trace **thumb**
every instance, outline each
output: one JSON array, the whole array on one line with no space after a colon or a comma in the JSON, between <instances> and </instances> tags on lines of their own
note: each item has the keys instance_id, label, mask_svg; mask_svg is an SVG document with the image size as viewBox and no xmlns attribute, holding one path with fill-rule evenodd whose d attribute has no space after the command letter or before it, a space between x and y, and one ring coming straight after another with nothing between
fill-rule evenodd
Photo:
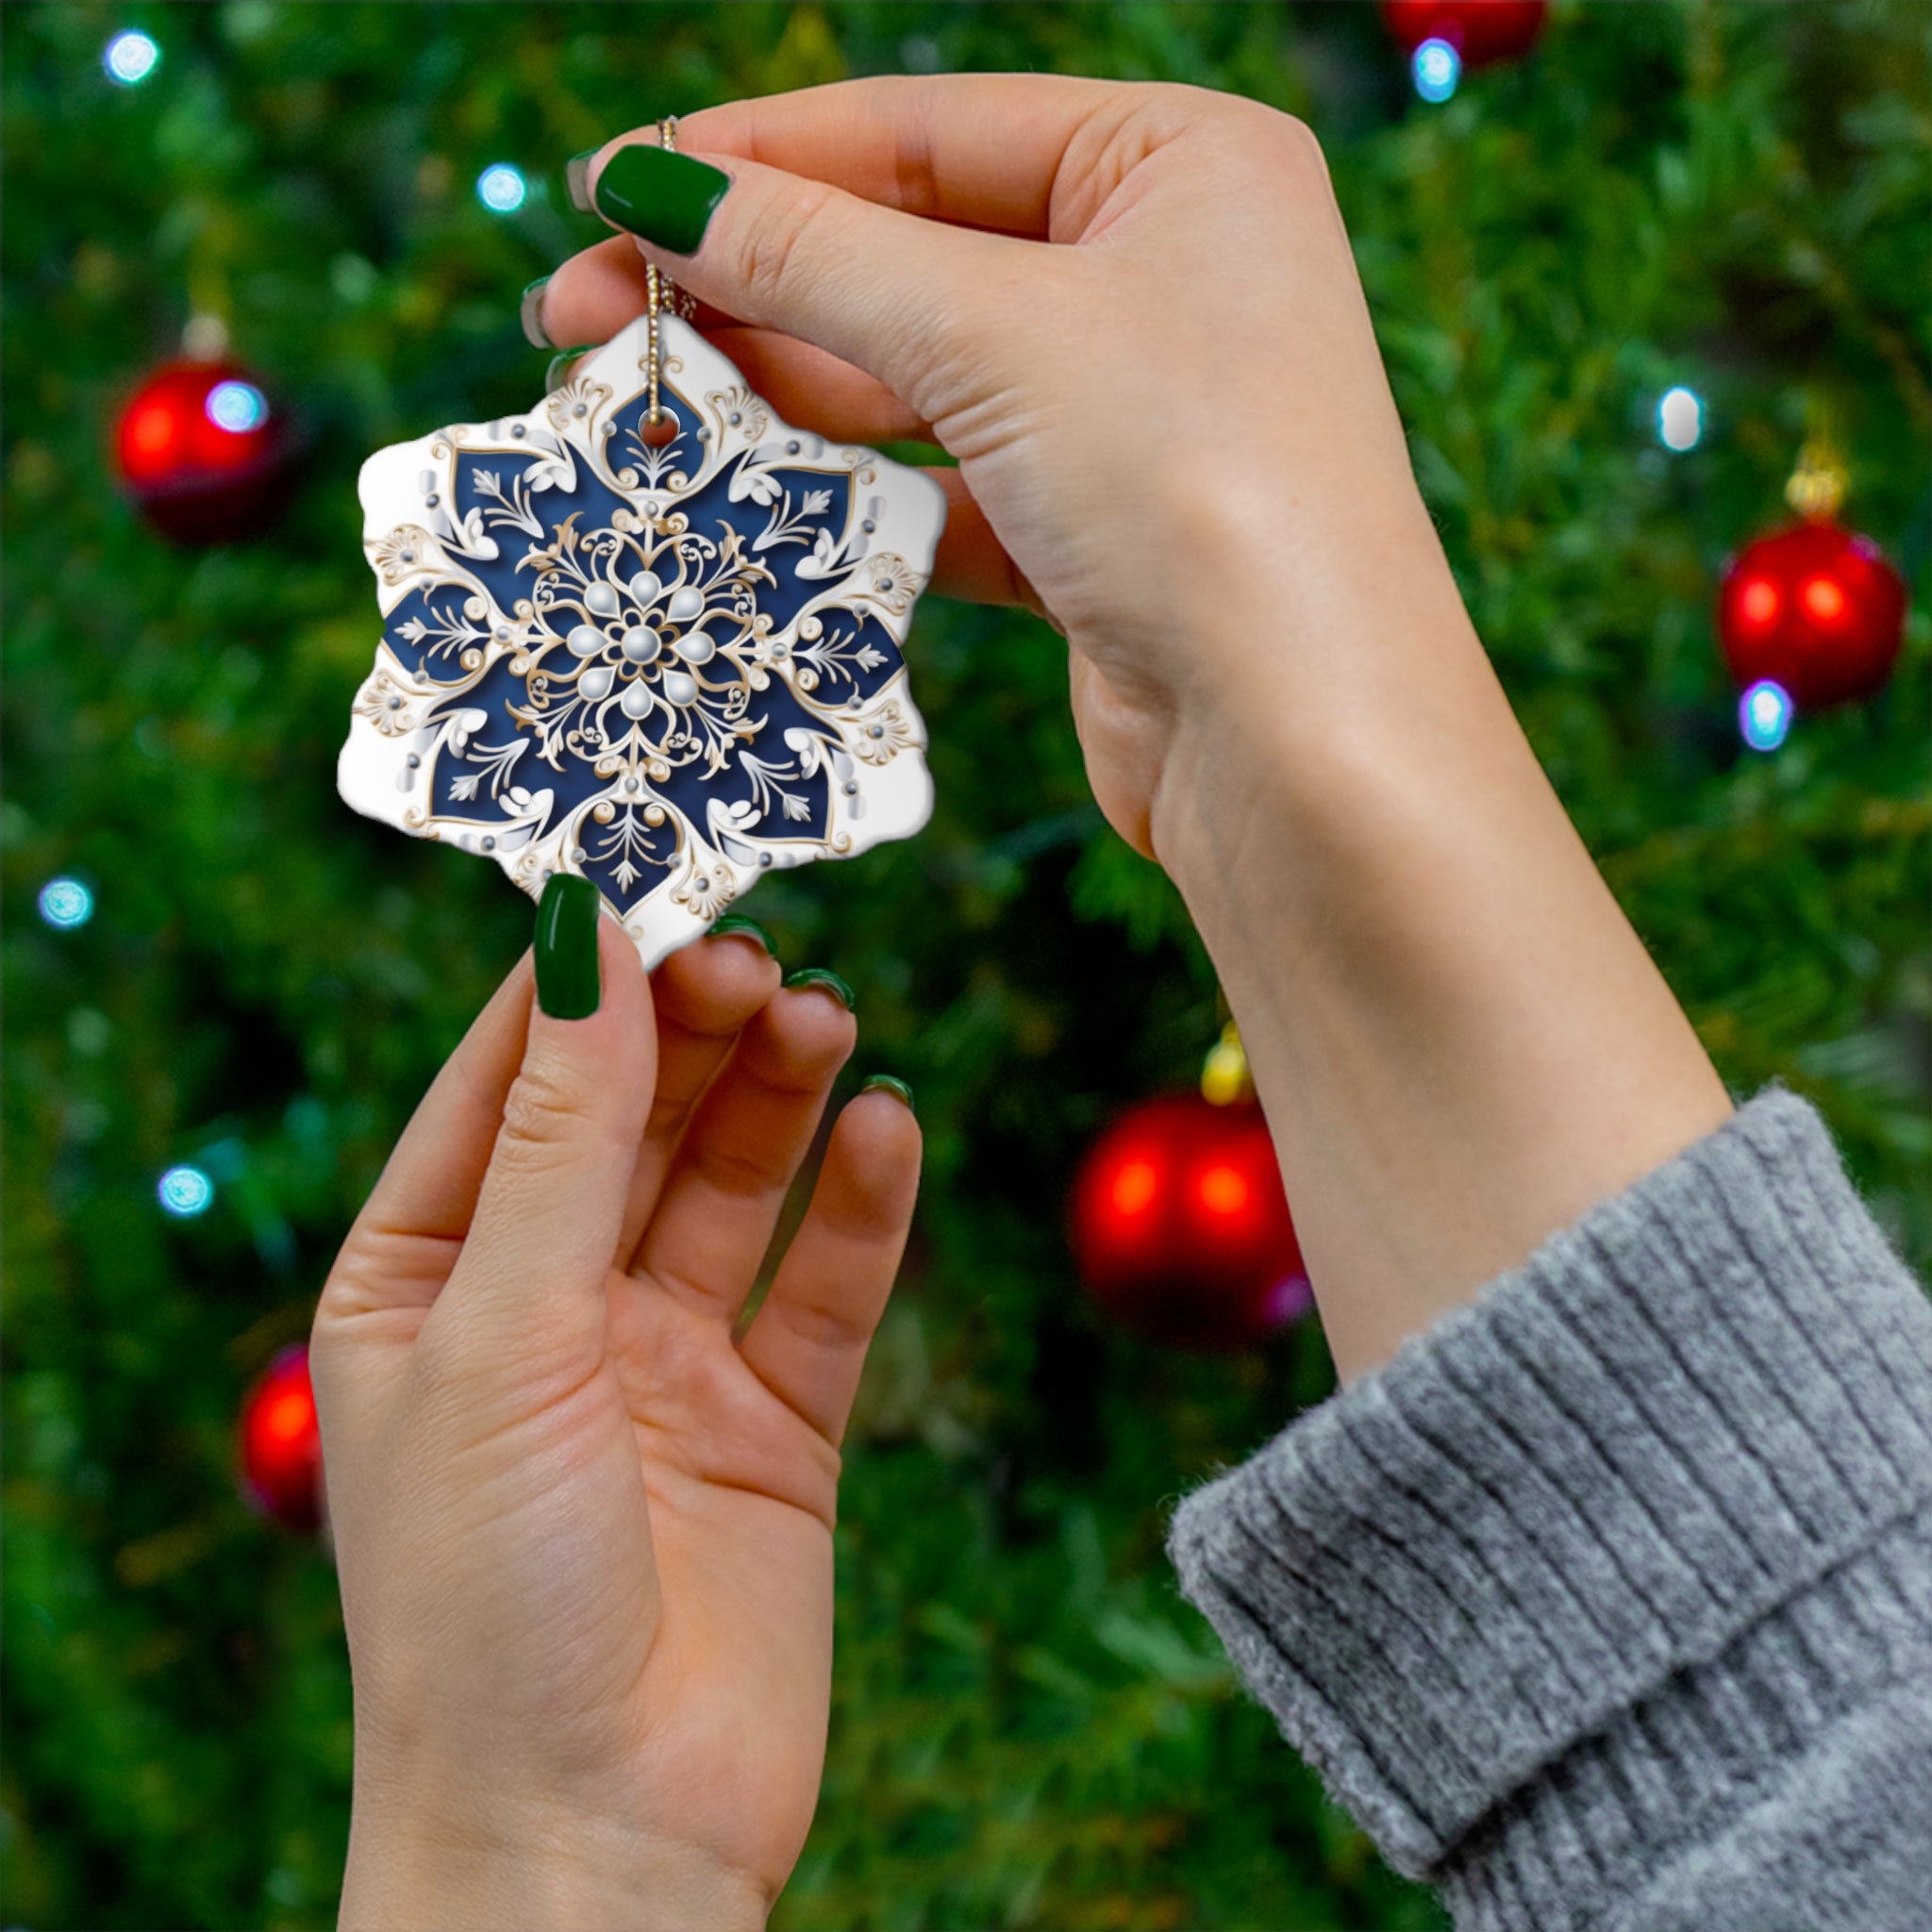
<instances>
[{"instance_id":1,"label":"thumb","mask_svg":"<svg viewBox=\"0 0 1932 1932\"><path fill-rule=\"evenodd\" d=\"M514 1368L523 1378L588 1372L602 1356L606 1281L616 1256L631 1175L655 1091L657 1042L648 981L634 946L616 921L603 915L601 895L589 880L558 872L548 882L539 909L534 951L537 987L522 1062L503 1102L502 1118L462 1250L430 1317L478 1344L485 1358Z\"/></svg>"},{"instance_id":2,"label":"thumb","mask_svg":"<svg viewBox=\"0 0 1932 1932\"><path fill-rule=\"evenodd\" d=\"M1027 265L1023 242L921 218L862 199L843 190L734 155L708 158L639 141L607 151L591 166L590 198L598 214L637 238L641 253L690 294L728 315L809 342L874 376L930 422L939 405L932 394L933 375L955 362L963 345L989 339L987 308Z\"/></svg>"}]
</instances>

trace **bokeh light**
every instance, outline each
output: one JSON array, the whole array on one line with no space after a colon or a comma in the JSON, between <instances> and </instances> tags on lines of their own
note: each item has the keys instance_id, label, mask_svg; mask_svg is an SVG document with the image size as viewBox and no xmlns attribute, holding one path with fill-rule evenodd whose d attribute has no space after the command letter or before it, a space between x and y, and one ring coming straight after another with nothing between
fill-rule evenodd
<instances>
[{"instance_id":1,"label":"bokeh light","mask_svg":"<svg viewBox=\"0 0 1932 1932\"><path fill-rule=\"evenodd\" d=\"M1702 439L1704 421L1704 406L1699 394L1686 387L1676 386L1666 391L1657 404L1657 434L1664 446L1674 451L1684 452L1694 448Z\"/></svg>"},{"instance_id":2,"label":"bokeh light","mask_svg":"<svg viewBox=\"0 0 1932 1932\"><path fill-rule=\"evenodd\" d=\"M157 1191L160 1205L166 1212L178 1218L189 1218L201 1214L212 1204L215 1191L211 1179L199 1168L183 1164L170 1168L160 1178Z\"/></svg>"},{"instance_id":3,"label":"bokeh light","mask_svg":"<svg viewBox=\"0 0 1932 1932\"><path fill-rule=\"evenodd\" d=\"M109 42L103 55L103 67L108 77L119 85L131 87L139 84L152 74L159 60L159 49L154 40L144 32L130 30L116 35Z\"/></svg>"},{"instance_id":4,"label":"bokeh light","mask_svg":"<svg viewBox=\"0 0 1932 1932\"><path fill-rule=\"evenodd\" d=\"M1786 741L1795 708L1788 692L1773 679L1761 679L1749 687L1739 700L1739 728L1745 743L1753 749L1763 753L1774 750Z\"/></svg>"},{"instance_id":5,"label":"bokeh light","mask_svg":"<svg viewBox=\"0 0 1932 1932\"><path fill-rule=\"evenodd\" d=\"M42 889L37 902L41 916L46 924L58 929L72 929L85 924L92 916L94 907L93 895L88 887L79 880L62 876L50 881Z\"/></svg>"},{"instance_id":6,"label":"bokeh light","mask_svg":"<svg viewBox=\"0 0 1932 1932\"><path fill-rule=\"evenodd\" d=\"M1457 51L1447 40L1430 37L1416 47L1411 59L1412 77L1418 94L1426 102L1444 103L1453 96L1458 86L1462 64Z\"/></svg>"},{"instance_id":7,"label":"bokeh light","mask_svg":"<svg viewBox=\"0 0 1932 1932\"><path fill-rule=\"evenodd\" d=\"M205 406L206 415L218 428L237 434L245 433L259 426L268 417L269 406L261 391L250 382L229 379L216 384L208 396Z\"/></svg>"},{"instance_id":8,"label":"bokeh light","mask_svg":"<svg viewBox=\"0 0 1932 1932\"><path fill-rule=\"evenodd\" d=\"M1144 1158L1125 1162L1115 1174L1111 1190L1111 1200L1116 1212L1124 1217L1136 1216L1152 1204L1159 1189L1159 1171L1152 1162Z\"/></svg>"},{"instance_id":9,"label":"bokeh light","mask_svg":"<svg viewBox=\"0 0 1932 1932\"><path fill-rule=\"evenodd\" d=\"M522 172L508 163L495 163L485 169L477 179L476 193L484 205L494 212L506 214L513 212L522 207L527 195L527 184Z\"/></svg>"}]
</instances>

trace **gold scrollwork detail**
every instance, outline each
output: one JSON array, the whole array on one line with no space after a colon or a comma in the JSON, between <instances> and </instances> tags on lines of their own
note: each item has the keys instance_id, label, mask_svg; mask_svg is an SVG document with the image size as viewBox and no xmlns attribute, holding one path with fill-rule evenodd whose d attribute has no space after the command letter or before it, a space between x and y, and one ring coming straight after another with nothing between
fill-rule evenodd
<instances>
[{"instance_id":1,"label":"gold scrollwork detail","mask_svg":"<svg viewBox=\"0 0 1932 1932\"><path fill-rule=\"evenodd\" d=\"M696 918L706 921L713 920L737 895L737 880L730 867L714 858L695 857L691 869L674 889L671 895L675 903L684 907Z\"/></svg>"},{"instance_id":2,"label":"gold scrollwork detail","mask_svg":"<svg viewBox=\"0 0 1932 1932\"><path fill-rule=\"evenodd\" d=\"M358 691L354 707L355 714L370 720L382 736L394 738L415 730L420 721L410 706L411 698L420 694L406 690L389 670L378 668Z\"/></svg>"},{"instance_id":3,"label":"gold scrollwork detail","mask_svg":"<svg viewBox=\"0 0 1932 1932\"><path fill-rule=\"evenodd\" d=\"M763 399L746 386L707 392L706 402L722 435L726 431L753 444L764 436L769 418Z\"/></svg>"},{"instance_id":4,"label":"gold scrollwork detail","mask_svg":"<svg viewBox=\"0 0 1932 1932\"><path fill-rule=\"evenodd\" d=\"M869 719L858 724L850 746L856 757L870 764L883 765L891 761L901 750L918 741L909 721L898 703L887 703Z\"/></svg>"},{"instance_id":5,"label":"gold scrollwork detail","mask_svg":"<svg viewBox=\"0 0 1932 1932\"><path fill-rule=\"evenodd\" d=\"M560 432L566 430L573 421L582 423L594 416L610 399L613 392L609 387L579 375L548 395L545 400L546 412L554 427Z\"/></svg>"},{"instance_id":6,"label":"gold scrollwork detail","mask_svg":"<svg viewBox=\"0 0 1932 1932\"><path fill-rule=\"evenodd\" d=\"M391 586L429 567L435 543L430 533L420 525L403 524L376 541L373 554L373 561L384 583Z\"/></svg>"},{"instance_id":7,"label":"gold scrollwork detail","mask_svg":"<svg viewBox=\"0 0 1932 1932\"><path fill-rule=\"evenodd\" d=\"M927 580L925 575L913 569L902 556L883 550L862 559L848 581L848 594L856 601L875 603L895 615L904 614Z\"/></svg>"}]
</instances>

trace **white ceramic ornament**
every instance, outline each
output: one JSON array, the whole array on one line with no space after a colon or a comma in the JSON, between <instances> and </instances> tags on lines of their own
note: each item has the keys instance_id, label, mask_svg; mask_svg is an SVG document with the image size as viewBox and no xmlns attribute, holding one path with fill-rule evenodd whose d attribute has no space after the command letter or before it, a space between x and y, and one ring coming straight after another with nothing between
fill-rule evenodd
<instances>
[{"instance_id":1,"label":"white ceramic ornament","mask_svg":"<svg viewBox=\"0 0 1932 1932\"><path fill-rule=\"evenodd\" d=\"M355 810L409 833L491 857L533 897L557 869L589 876L635 941L647 970L705 928L767 870L854 855L923 827L932 808L924 724L911 699L902 646L944 521L945 495L934 478L862 447L840 445L781 423L728 360L680 317L659 315L660 407L673 433L647 438L649 323L641 316L526 415L453 427L376 452L359 473L365 544L386 625L338 762L339 792Z\"/></svg>"}]
</instances>

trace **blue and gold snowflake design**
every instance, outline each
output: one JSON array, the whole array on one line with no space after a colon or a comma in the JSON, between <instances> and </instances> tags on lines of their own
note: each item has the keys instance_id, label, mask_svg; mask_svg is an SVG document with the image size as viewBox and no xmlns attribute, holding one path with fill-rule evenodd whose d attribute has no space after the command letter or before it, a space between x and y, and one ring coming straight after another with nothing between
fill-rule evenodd
<instances>
[{"instance_id":1,"label":"blue and gold snowflake design","mask_svg":"<svg viewBox=\"0 0 1932 1932\"><path fill-rule=\"evenodd\" d=\"M645 323L635 323L526 416L456 427L376 453L362 469L365 547L379 582L385 627L374 669L357 694L338 787L354 808L414 833L493 857L533 896L558 868L590 877L638 943L647 967L699 932L766 869L851 854L917 830L931 810L923 724L909 695L902 644L943 522L945 497L933 479L862 447L841 446L778 422L730 364L682 320L664 317L660 425L646 422Z\"/></svg>"}]
</instances>

